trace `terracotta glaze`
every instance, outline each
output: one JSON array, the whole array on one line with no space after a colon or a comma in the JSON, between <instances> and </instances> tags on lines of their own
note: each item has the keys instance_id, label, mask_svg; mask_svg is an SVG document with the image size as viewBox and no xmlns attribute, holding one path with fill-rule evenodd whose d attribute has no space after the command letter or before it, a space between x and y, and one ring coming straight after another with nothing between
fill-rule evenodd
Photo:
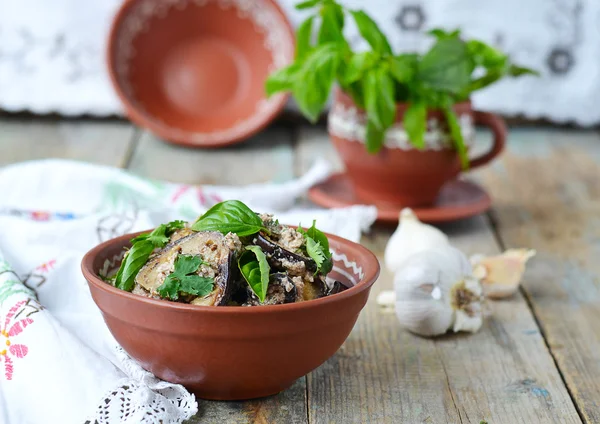
<instances>
[{"instance_id":1,"label":"terracotta glaze","mask_svg":"<svg viewBox=\"0 0 600 424\"><path fill-rule=\"evenodd\" d=\"M109 37L107 59L111 80L129 118L140 126L147 128L165 140L194 147L216 147L244 140L267 125L283 107L287 97L279 94L267 100L263 85L270 72L286 65L294 58L294 40L292 28L278 5L271 0L131 0L123 3L114 20Z\"/></svg>"},{"instance_id":2,"label":"terracotta glaze","mask_svg":"<svg viewBox=\"0 0 600 424\"><path fill-rule=\"evenodd\" d=\"M425 135L426 147L421 150L414 148L409 142L401 124L407 104L398 104L394 126L388 130L384 147L378 154L372 155L367 153L364 142L366 112L356 107L350 97L338 89L335 94L334 103L329 115L328 127L330 136L345 165L347 174L353 186L354 194L360 203L385 203L399 207L433 206L443 185L456 178L461 172L460 159L451 145L446 122L441 111L427 111L428 128ZM470 161L471 169L487 164L501 152L504 146L506 135L506 126L500 117L489 113L473 111L470 102L457 103L453 108L458 116L465 142L470 146L474 140L474 123L488 126L494 134L494 142L490 151Z\"/></svg>"},{"instance_id":3,"label":"terracotta glaze","mask_svg":"<svg viewBox=\"0 0 600 424\"><path fill-rule=\"evenodd\" d=\"M414 207L413 211L422 222L437 223L453 221L470 217L486 211L491 205L491 200L489 196L482 188L475 184L464 180L451 180L443 186L433 204L425 206ZM357 197L351 181L347 174L336 174L321 183L316 185L309 190L308 197L315 203L324 207L333 208L346 207L365 203ZM397 224L402 207L395 203L376 201L367 203L377 206L377 222Z\"/></svg>"}]
</instances>

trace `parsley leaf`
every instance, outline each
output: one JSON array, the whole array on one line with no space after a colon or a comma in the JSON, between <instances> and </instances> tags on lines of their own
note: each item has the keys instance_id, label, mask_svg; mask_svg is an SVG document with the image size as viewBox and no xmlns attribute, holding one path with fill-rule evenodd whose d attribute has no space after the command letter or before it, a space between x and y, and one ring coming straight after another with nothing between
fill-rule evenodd
<instances>
[{"instance_id":1,"label":"parsley leaf","mask_svg":"<svg viewBox=\"0 0 600 424\"><path fill-rule=\"evenodd\" d=\"M332 257L329 247L329 242L325 234L316 228L316 221L313 221L313 225L309 229L305 230L299 226L298 231L304 235L306 242L306 250L308 255L314 260L317 265L317 271L325 275L330 272L333 266Z\"/></svg>"},{"instance_id":2,"label":"parsley leaf","mask_svg":"<svg viewBox=\"0 0 600 424\"><path fill-rule=\"evenodd\" d=\"M147 262L154 249L163 247L167 244L172 233L177 230L185 227L185 221L173 221L167 224L161 224L151 232L139 235L131 240L132 246L124 258L114 280L114 286L122 290L129 291L133 290L135 283L135 278L140 270Z\"/></svg>"},{"instance_id":3,"label":"parsley leaf","mask_svg":"<svg viewBox=\"0 0 600 424\"><path fill-rule=\"evenodd\" d=\"M245 251L240 257L238 261L238 266L244 278L261 302L264 302L268 288L270 269L266 256L259 246L247 246Z\"/></svg>"},{"instance_id":4,"label":"parsley leaf","mask_svg":"<svg viewBox=\"0 0 600 424\"><path fill-rule=\"evenodd\" d=\"M214 289L214 278L202 277L196 274L197 270L204 263L200 256L182 255L178 255L174 264L174 271L166 277L163 283L156 289L160 296L172 300L177 300L180 294L189 294L202 297L207 295Z\"/></svg>"}]
</instances>

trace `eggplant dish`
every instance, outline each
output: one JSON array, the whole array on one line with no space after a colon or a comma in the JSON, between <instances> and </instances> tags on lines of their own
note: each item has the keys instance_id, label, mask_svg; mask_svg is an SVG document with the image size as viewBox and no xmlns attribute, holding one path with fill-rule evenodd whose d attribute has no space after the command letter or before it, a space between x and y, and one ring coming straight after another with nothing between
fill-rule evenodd
<instances>
[{"instance_id":1,"label":"eggplant dish","mask_svg":"<svg viewBox=\"0 0 600 424\"><path fill-rule=\"evenodd\" d=\"M126 253L119 270L113 277L106 280L117 287L141 296L206 306L251 306L293 303L315 299L344 291L347 287L339 281L333 281L328 285L326 278L332 267L332 260L327 237L315 227L297 229L280 224L272 215L254 213L240 201L226 201L216 205L190 226L180 221L176 221L159 226L155 230L132 239L132 246Z\"/></svg>"}]
</instances>

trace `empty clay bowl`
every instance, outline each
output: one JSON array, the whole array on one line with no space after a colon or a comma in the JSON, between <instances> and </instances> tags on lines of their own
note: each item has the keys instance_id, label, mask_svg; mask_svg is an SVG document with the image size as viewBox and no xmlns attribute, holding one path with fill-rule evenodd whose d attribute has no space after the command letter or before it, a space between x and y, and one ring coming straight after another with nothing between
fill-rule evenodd
<instances>
[{"instance_id":1,"label":"empty clay bowl","mask_svg":"<svg viewBox=\"0 0 600 424\"><path fill-rule=\"evenodd\" d=\"M145 368L164 380L182 384L202 398L221 400L237 400L261 397L277 393L291 386L293 382L319 366L335 353L347 338L367 300L371 287L379 275L379 264L375 256L363 246L332 235L328 235L334 256L334 267L329 276L351 287L343 292L319 299L293 304L247 307L213 307L192 305L148 298L120 290L101 280L97 272L105 266L118 266L123 253L123 249L136 234L128 234L101 244L84 255L82 269L94 300L102 312L104 319L112 334L125 350Z\"/></svg>"},{"instance_id":2,"label":"empty clay bowl","mask_svg":"<svg viewBox=\"0 0 600 424\"><path fill-rule=\"evenodd\" d=\"M285 104L286 95L277 95L267 99L263 84L270 72L287 64L294 58L294 33L284 14L274 0L130 0L124 2L114 20L110 33L107 56L110 77L130 119L168 141L198 147L213 147L235 143L252 135L269 123Z\"/></svg>"}]
</instances>

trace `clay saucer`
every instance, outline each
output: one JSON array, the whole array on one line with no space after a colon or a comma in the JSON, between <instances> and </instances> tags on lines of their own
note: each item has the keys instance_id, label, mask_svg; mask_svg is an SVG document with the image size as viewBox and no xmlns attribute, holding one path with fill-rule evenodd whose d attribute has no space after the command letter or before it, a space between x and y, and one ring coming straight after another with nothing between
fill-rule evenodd
<instances>
[{"instance_id":1,"label":"clay saucer","mask_svg":"<svg viewBox=\"0 0 600 424\"><path fill-rule=\"evenodd\" d=\"M477 215L487 210L491 204L491 200L489 196L482 188L475 184L464 180L453 180L444 185L434 205L429 207L417 207L412 209L421 221L435 223L452 221ZM326 207L345 207L364 203L357 198L350 181L346 174L341 173L333 175L323 182L311 188L308 193L310 199L318 205ZM397 223L402 206L386 203L375 204L378 210L377 222Z\"/></svg>"},{"instance_id":2,"label":"clay saucer","mask_svg":"<svg viewBox=\"0 0 600 424\"><path fill-rule=\"evenodd\" d=\"M263 85L270 72L291 62L294 55L294 30L274 0L130 0L124 2L113 21L108 43L107 60L111 80L129 118L167 141L195 147L216 147L235 143L247 138L267 125L285 105L287 95L277 95L267 99Z\"/></svg>"}]
</instances>

